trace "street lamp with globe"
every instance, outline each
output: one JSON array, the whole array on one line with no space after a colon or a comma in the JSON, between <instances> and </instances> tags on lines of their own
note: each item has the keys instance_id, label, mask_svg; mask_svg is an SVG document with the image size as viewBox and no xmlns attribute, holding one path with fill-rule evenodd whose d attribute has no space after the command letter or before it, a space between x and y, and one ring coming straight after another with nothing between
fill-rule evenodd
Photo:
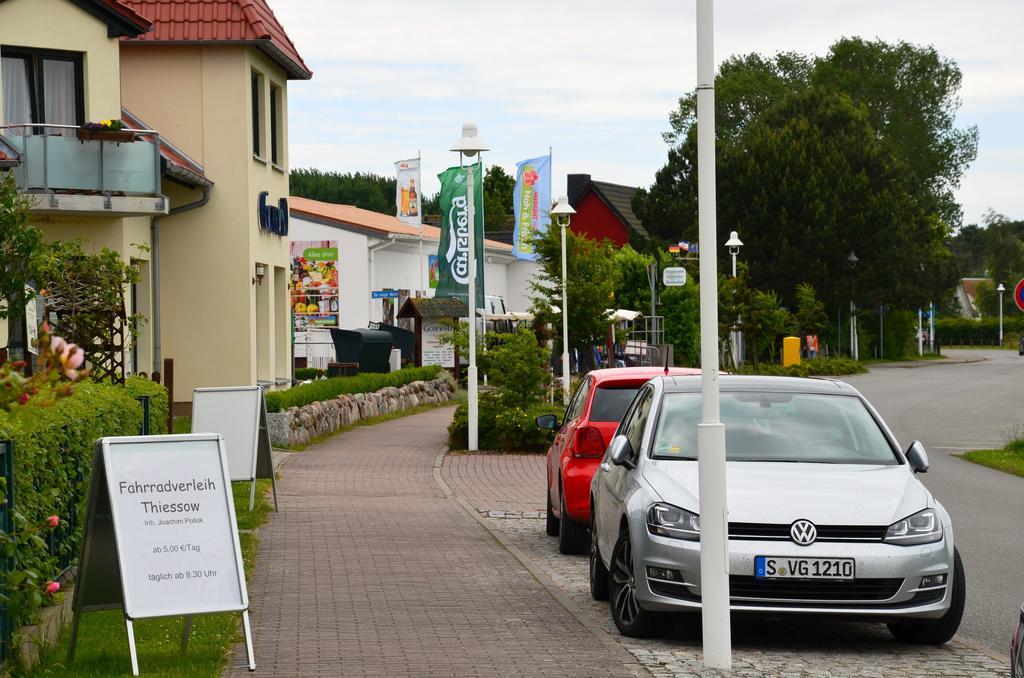
<instances>
[{"instance_id":1,"label":"street lamp with globe","mask_svg":"<svg viewBox=\"0 0 1024 678\"><path fill-rule=\"evenodd\" d=\"M478 382L476 360L476 283L476 261L475 192L475 171L471 164L466 176L467 194L467 215L469 227L468 250L468 291L469 339L469 365L467 371L468 405L468 451L478 450ZM464 156L471 159L488 149L479 138L477 124L468 121L462 128L462 136L450 150L460 153L460 167Z\"/></svg>"},{"instance_id":2,"label":"street lamp with globe","mask_svg":"<svg viewBox=\"0 0 1024 678\"><path fill-rule=\"evenodd\" d=\"M561 258L562 280L562 305L561 309L563 338L562 366L563 402L568 403L570 391L570 365L568 349L568 319L567 296L567 272L566 231L570 226L571 215L576 213L570 204L567 196L559 196L557 203L551 210L551 215L561 228Z\"/></svg>"},{"instance_id":3,"label":"street lamp with globe","mask_svg":"<svg viewBox=\"0 0 1024 678\"><path fill-rule=\"evenodd\" d=\"M996 289L999 294L999 344L1001 349L1003 342L1003 293L1006 291L1004 286L1001 282Z\"/></svg>"},{"instance_id":4,"label":"street lamp with globe","mask_svg":"<svg viewBox=\"0 0 1024 678\"><path fill-rule=\"evenodd\" d=\"M732 277L737 278L737 258L740 248L744 244L738 237L737 231L730 231L730 237L725 244L731 256L732 262ZM730 339L733 353L732 358L734 366L738 368L742 362L743 348L743 335L738 329L730 333Z\"/></svg>"},{"instance_id":5,"label":"street lamp with globe","mask_svg":"<svg viewBox=\"0 0 1024 678\"><path fill-rule=\"evenodd\" d=\"M851 357L855 360L859 360L859 343L857 333L856 304L851 297L850 306L850 337ZM852 249L847 258L847 260L850 265L851 269L855 269L859 259ZM851 292L853 284L851 280Z\"/></svg>"}]
</instances>

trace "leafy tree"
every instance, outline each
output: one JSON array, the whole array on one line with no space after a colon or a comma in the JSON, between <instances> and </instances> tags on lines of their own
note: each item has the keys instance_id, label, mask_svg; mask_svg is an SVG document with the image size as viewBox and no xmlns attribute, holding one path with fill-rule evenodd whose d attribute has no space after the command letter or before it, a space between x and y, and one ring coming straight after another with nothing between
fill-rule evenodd
<instances>
[{"instance_id":1,"label":"leafy tree","mask_svg":"<svg viewBox=\"0 0 1024 678\"><path fill-rule=\"evenodd\" d=\"M997 284L1001 282L1007 286L1011 286L1024 275L1024 245L1020 233L1022 222L1013 222L1002 215L990 210L982 217L986 227L982 234L985 251L986 263L989 275Z\"/></svg>"},{"instance_id":2,"label":"leafy tree","mask_svg":"<svg viewBox=\"0 0 1024 678\"><path fill-rule=\"evenodd\" d=\"M606 311L614 302L620 276L612 248L607 242L599 243L566 230L568 316L569 342L571 347L580 350L588 364L592 366L592 354L590 347L604 343L608 326ZM561 243L561 229L552 228L535 240L541 270L531 283L533 310L539 323L547 322L557 326L561 326L561 316L553 312L553 307L562 307ZM562 352L559 346L555 353ZM561 342L560 331L557 342Z\"/></svg>"},{"instance_id":3,"label":"leafy tree","mask_svg":"<svg viewBox=\"0 0 1024 678\"><path fill-rule=\"evenodd\" d=\"M430 196L424 196L421 201L422 214L425 216L430 215L440 215L440 206L439 201L440 197L440 193L438 192Z\"/></svg>"},{"instance_id":4,"label":"leafy tree","mask_svg":"<svg viewBox=\"0 0 1024 678\"><path fill-rule=\"evenodd\" d=\"M506 231L510 229L513 212L513 196L516 177L508 175L501 166L493 165L488 167L483 180L484 208L484 225L485 231Z\"/></svg>"},{"instance_id":5,"label":"leafy tree","mask_svg":"<svg viewBox=\"0 0 1024 678\"><path fill-rule=\"evenodd\" d=\"M955 256L960 277L983 277L986 271L985 256L984 229L975 224L962 226L950 240L950 248Z\"/></svg>"},{"instance_id":6,"label":"leafy tree","mask_svg":"<svg viewBox=\"0 0 1024 678\"><path fill-rule=\"evenodd\" d=\"M503 405L521 407L541 402L549 382L546 359L547 351L539 345L534 334L526 329L521 329L515 333L509 334L488 335L488 342L493 344L483 355L482 367L489 376L490 383L496 390L495 396Z\"/></svg>"},{"instance_id":7,"label":"leafy tree","mask_svg":"<svg viewBox=\"0 0 1024 678\"><path fill-rule=\"evenodd\" d=\"M42 236L39 230L28 223L28 201L18 191L13 175L9 171L0 177L0 318L21 319L28 299L25 293L25 286L36 278L36 256L42 245Z\"/></svg>"},{"instance_id":8,"label":"leafy tree","mask_svg":"<svg viewBox=\"0 0 1024 678\"><path fill-rule=\"evenodd\" d=\"M802 283L796 287L796 311L794 315L795 323L800 333L808 335L817 335L825 329L828 323L828 318L824 304L817 300L815 289L810 284Z\"/></svg>"},{"instance_id":9,"label":"leafy tree","mask_svg":"<svg viewBox=\"0 0 1024 678\"><path fill-rule=\"evenodd\" d=\"M700 319L699 286L688 282L685 286L665 288L661 293L659 311L664 318L665 332L665 341L674 346L674 364L681 366L700 366Z\"/></svg>"},{"instance_id":10,"label":"leafy tree","mask_svg":"<svg viewBox=\"0 0 1024 678\"><path fill-rule=\"evenodd\" d=\"M614 252L615 263L620 275L619 283L615 292L615 306L619 308L637 311L645 314L649 313L651 297L647 269L655 260L652 256L639 253L630 246L626 245Z\"/></svg>"},{"instance_id":11,"label":"leafy tree","mask_svg":"<svg viewBox=\"0 0 1024 678\"><path fill-rule=\"evenodd\" d=\"M312 168L306 169L292 169L289 175L290 194L296 196L332 203L353 205L360 208L391 215L396 213L395 200L397 180L393 177L385 177L369 173L349 173L327 172Z\"/></svg>"},{"instance_id":12,"label":"leafy tree","mask_svg":"<svg viewBox=\"0 0 1024 678\"><path fill-rule=\"evenodd\" d=\"M867 108L869 123L877 133L883 146L907 168L914 185L913 194L929 213L933 211L948 224L959 224L961 213L953 193L967 167L976 157L978 137L976 125L961 130L955 127L955 116L960 104L959 94L962 78L957 62L942 57L934 47L913 45L904 41L893 44L856 38L844 38L833 44L827 55L816 60L811 77L812 85L828 87L844 93Z\"/></svg>"}]
</instances>

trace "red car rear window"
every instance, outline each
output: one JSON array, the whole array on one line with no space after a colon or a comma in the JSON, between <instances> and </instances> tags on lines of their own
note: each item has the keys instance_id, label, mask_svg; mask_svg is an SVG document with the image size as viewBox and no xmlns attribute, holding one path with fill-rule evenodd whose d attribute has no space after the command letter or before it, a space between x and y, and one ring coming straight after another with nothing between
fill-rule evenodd
<instances>
[{"instance_id":1,"label":"red car rear window","mask_svg":"<svg viewBox=\"0 0 1024 678\"><path fill-rule=\"evenodd\" d=\"M595 392L590 412L589 420L595 422L619 422L632 399L639 390L640 385L632 386L599 386Z\"/></svg>"}]
</instances>

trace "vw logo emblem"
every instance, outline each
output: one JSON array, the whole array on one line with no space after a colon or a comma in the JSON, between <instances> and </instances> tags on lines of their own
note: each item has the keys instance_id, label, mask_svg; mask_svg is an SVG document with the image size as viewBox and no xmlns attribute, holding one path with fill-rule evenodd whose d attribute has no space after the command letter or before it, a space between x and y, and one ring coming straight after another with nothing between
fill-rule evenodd
<instances>
[{"instance_id":1,"label":"vw logo emblem","mask_svg":"<svg viewBox=\"0 0 1024 678\"><path fill-rule=\"evenodd\" d=\"M792 541L799 545L809 545L815 542L817 535L816 526L808 520L801 519L794 522L791 526L790 533Z\"/></svg>"}]
</instances>

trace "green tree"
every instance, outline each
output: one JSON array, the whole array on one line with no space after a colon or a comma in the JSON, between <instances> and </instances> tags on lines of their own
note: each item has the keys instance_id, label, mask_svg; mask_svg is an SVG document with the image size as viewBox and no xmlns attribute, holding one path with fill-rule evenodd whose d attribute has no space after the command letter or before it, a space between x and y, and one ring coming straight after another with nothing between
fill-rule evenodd
<instances>
[{"instance_id":1,"label":"green tree","mask_svg":"<svg viewBox=\"0 0 1024 678\"><path fill-rule=\"evenodd\" d=\"M482 366L489 377L490 384L496 389L496 396L501 404L523 408L542 401L548 382L547 361L547 351L539 345L534 334L523 328L516 332L509 334L488 335L488 341L493 345L483 353L484 360Z\"/></svg>"},{"instance_id":2,"label":"green tree","mask_svg":"<svg viewBox=\"0 0 1024 678\"><path fill-rule=\"evenodd\" d=\"M385 177L369 173L349 173L327 172L312 168L306 169L300 168L291 170L289 177L289 189L291 195L332 203L352 205L363 209L395 216L396 210L395 200L397 180L393 177Z\"/></svg>"},{"instance_id":3,"label":"green tree","mask_svg":"<svg viewBox=\"0 0 1024 678\"><path fill-rule=\"evenodd\" d=\"M949 241L949 246L956 259L959 277L983 277L986 271L984 233L984 229L975 224L962 226Z\"/></svg>"},{"instance_id":4,"label":"green tree","mask_svg":"<svg viewBox=\"0 0 1024 678\"><path fill-rule=\"evenodd\" d=\"M484 223L485 231L507 231L512 227L513 203L513 196L516 177L508 175L501 166L493 165L488 167L483 181L484 207Z\"/></svg>"},{"instance_id":5,"label":"green tree","mask_svg":"<svg viewBox=\"0 0 1024 678\"><path fill-rule=\"evenodd\" d=\"M615 306L619 308L637 311L645 314L649 313L651 297L647 270L649 265L655 261L652 256L640 253L633 249L629 244L614 252L615 263L620 275L619 283L615 292Z\"/></svg>"},{"instance_id":6,"label":"green tree","mask_svg":"<svg viewBox=\"0 0 1024 678\"><path fill-rule=\"evenodd\" d=\"M698 285L689 282L684 286L666 288L661 292L659 312L664 318L665 340L674 346L674 361L676 366L700 366L700 310Z\"/></svg>"},{"instance_id":7,"label":"green tree","mask_svg":"<svg viewBox=\"0 0 1024 678\"><path fill-rule=\"evenodd\" d=\"M795 324L800 333L808 335L817 335L825 329L828 323L828 317L823 303L818 301L814 287L806 283L802 283L796 286L796 311L794 315Z\"/></svg>"},{"instance_id":8,"label":"green tree","mask_svg":"<svg viewBox=\"0 0 1024 678\"><path fill-rule=\"evenodd\" d=\"M606 312L613 304L620 277L612 247L607 242L599 243L566 230L568 315L569 341L571 347L580 350L588 366L593 366L591 347L603 344L607 335L608 322ZM531 283L531 297L537 322L561 327L561 317L552 310L562 306L561 247L561 230L553 227L536 240L536 249L541 270ZM560 345L561 335L558 331L557 336ZM562 352L559 345L555 353Z\"/></svg>"},{"instance_id":9,"label":"green tree","mask_svg":"<svg viewBox=\"0 0 1024 678\"><path fill-rule=\"evenodd\" d=\"M1024 242L1021 238L1020 231L1021 222L1012 222L1007 217L990 210L983 217L985 228L982 234L982 240L984 244L986 263L989 275L996 284L1002 283L1009 288L1019 280L1024 272Z\"/></svg>"},{"instance_id":10,"label":"green tree","mask_svg":"<svg viewBox=\"0 0 1024 678\"><path fill-rule=\"evenodd\" d=\"M28 223L29 205L25 197L19 193L12 174L8 172L0 176L0 318L21 319L28 299L25 292L25 286L36 278L36 256L42 246L42 236L39 230Z\"/></svg>"}]
</instances>

